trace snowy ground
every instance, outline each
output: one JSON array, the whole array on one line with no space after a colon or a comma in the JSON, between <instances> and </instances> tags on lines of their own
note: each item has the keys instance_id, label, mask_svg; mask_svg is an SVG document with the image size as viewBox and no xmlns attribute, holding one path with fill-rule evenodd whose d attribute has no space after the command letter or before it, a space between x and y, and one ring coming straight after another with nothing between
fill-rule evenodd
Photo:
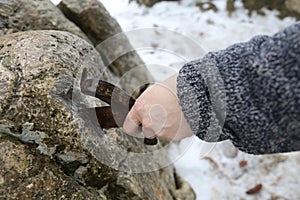
<instances>
[{"instance_id":1,"label":"snowy ground","mask_svg":"<svg viewBox=\"0 0 300 200\"><path fill-rule=\"evenodd\" d=\"M299 174L300 168L300 153L283 154L277 155L254 156L245 154L236 150L227 142L216 145L211 152L206 151L210 146L204 146L203 142L195 138L189 138L177 144L170 146L170 157L176 161L174 163L179 173L191 184L197 194L197 200L217 199L300 199L300 178ZM178 32L195 41L201 45L205 52L222 49L233 43L249 40L253 36L259 34L272 34L296 21L292 18L278 19L275 11L267 11L267 16L261 16L254 14L250 18L238 0L236 4L237 10L230 17L225 10L225 0L215 0L213 1L220 11L216 12L212 11L201 12L195 4L196 0L182 0L181 3L175 2L162 2L157 4L151 8L142 7L133 2L128 5L128 0L101 0L111 14L115 17L122 27L124 31L128 31L136 29L158 27ZM163 37L153 37L145 38L142 34L135 37L140 37L145 44L153 47L153 51L143 52L139 52L147 64L148 63L164 66L164 68L156 68L151 70L156 78L160 80L171 73L170 70L177 71L186 60L167 53L159 51L159 46L169 38ZM246 194L247 190L258 184L262 184L261 191L253 195ZM182 52L181 46L174 41L174 48L179 47L178 51ZM185 49L186 52L190 53L191 49ZM60 0L53 0L56 4Z\"/></svg>"}]
</instances>

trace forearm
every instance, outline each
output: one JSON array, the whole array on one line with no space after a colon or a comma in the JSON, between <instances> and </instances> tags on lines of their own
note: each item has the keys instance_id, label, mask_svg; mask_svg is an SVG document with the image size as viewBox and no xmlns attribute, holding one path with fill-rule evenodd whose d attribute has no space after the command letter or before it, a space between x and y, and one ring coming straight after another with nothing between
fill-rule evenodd
<instances>
[{"instance_id":1,"label":"forearm","mask_svg":"<svg viewBox=\"0 0 300 200\"><path fill-rule=\"evenodd\" d=\"M203 59L189 63L183 67L179 74L177 87L179 100L183 111L194 133L201 139L208 141L219 141L227 139L231 139L236 146L242 150L247 152L256 154L282 152L300 150L300 102L300 66L299 62L300 48L300 24L297 24L271 37L265 36L256 37L246 43L236 44L222 51L207 54ZM205 69L214 73L216 68L222 80L216 79L216 81L214 76L204 75ZM220 99L220 102L225 101L224 107L215 103L214 99ZM216 90L217 87L223 89L226 96L222 96L222 92ZM221 118L225 118L225 123Z\"/></svg>"}]
</instances>

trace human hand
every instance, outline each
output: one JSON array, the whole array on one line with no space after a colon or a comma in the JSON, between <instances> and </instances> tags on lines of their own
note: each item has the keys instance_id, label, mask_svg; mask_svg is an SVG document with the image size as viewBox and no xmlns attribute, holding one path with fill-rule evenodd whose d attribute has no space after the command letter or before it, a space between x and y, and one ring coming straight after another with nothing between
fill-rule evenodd
<instances>
[{"instance_id":1,"label":"human hand","mask_svg":"<svg viewBox=\"0 0 300 200\"><path fill-rule=\"evenodd\" d=\"M143 132L144 137L148 138L159 137L164 138L175 141L178 141L182 139L193 135L192 131L182 112L181 108L178 102L176 87L177 81L177 75L172 77L161 83L157 83L151 86L141 94L128 114L124 122L123 127L124 131L129 134L136 136ZM142 130L140 129L139 124L142 124Z\"/></svg>"}]
</instances>

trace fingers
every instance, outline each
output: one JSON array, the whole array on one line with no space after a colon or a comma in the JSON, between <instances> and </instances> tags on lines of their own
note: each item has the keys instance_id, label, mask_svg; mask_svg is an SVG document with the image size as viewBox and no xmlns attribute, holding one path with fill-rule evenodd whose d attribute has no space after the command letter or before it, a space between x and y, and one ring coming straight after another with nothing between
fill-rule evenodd
<instances>
[{"instance_id":1,"label":"fingers","mask_svg":"<svg viewBox=\"0 0 300 200\"><path fill-rule=\"evenodd\" d=\"M124 122L123 126L123 130L127 133L131 135L137 135L141 133L141 129L139 125L141 124L140 118L138 114L134 108L134 106L128 114Z\"/></svg>"},{"instance_id":2,"label":"fingers","mask_svg":"<svg viewBox=\"0 0 300 200\"><path fill-rule=\"evenodd\" d=\"M131 135L137 136L143 131L144 137L149 138L153 138L156 136L170 140L177 141L192 135L192 132L186 120L184 119L183 114L179 105L177 97L168 87L165 87L160 84L157 84L150 87L137 99L135 103L124 122L123 127L125 132ZM142 124L142 131L139 125Z\"/></svg>"},{"instance_id":3,"label":"fingers","mask_svg":"<svg viewBox=\"0 0 300 200\"><path fill-rule=\"evenodd\" d=\"M151 108L144 103L140 101L136 101L135 105L133 106L131 110L128 114L124 122L123 127L124 131L129 134L132 135L136 136L142 132L143 136L147 138L154 138L155 136L155 132L153 128L153 120L152 122L153 117L150 114L150 112Z\"/></svg>"},{"instance_id":4,"label":"fingers","mask_svg":"<svg viewBox=\"0 0 300 200\"><path fill-rule=\"evenodd\" d=\"M143 128L143 134L145 138L149 138L150 139L155 138L155 132L150 128Z\"/></svg>"},{"instance_id":5,"label":"fingers","mask_svg":"<svg viewBox=\"0 0 300 200\"><path fill-rule=\"evenodd\" d=\"M143 111L142 114L140 113L133 107L126 119L123 126L124 131L129 134L135 136L140 136L141 132L145 138L150 138L158 137L163 138L174 141L178 141L186 137L193 135L193 134L185 118L181 115L178 122L169 124L164 122L165 117L161 117L163 114L162 112L159 118L156 113L153 113L153 109L148 109L148 112ZM143 125L142 130L139 124Z\"/></svg>"}]
</instances>

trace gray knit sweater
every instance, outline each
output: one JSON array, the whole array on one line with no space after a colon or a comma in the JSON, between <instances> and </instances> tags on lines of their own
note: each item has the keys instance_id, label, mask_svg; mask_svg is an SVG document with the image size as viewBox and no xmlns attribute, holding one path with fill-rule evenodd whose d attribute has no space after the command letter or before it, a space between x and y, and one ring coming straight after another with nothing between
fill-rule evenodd
<instances>
[{"instance_id":1,"label":"gray knit sweater","mask_svg":"<svg viewBox=\"0 0 300 200\"><path fill-rule=\"evenodd\" d=\"M201 59L187 63L180 71L177 82L177 86L179 101L186 118L195 134L201 139L210 142L220 141L230 139L236 147L243 151L254 154L261 154L296 151L300 149L300 21L272 36L256 36L248 42L235 44L222 51L208 53Z\"/></svg>"}]
</instances>

